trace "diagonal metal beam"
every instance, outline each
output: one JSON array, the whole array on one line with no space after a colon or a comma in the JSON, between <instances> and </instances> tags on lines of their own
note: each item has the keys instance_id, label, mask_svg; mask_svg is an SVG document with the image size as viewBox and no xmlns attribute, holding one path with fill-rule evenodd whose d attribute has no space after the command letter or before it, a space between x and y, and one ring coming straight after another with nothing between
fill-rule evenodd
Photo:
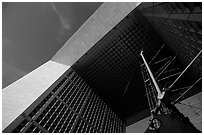
<instances>
[{"instance_id":1,"label":"diagonal metal beam","mask_svg":"<svg viewBox=\"0 0 204 135\"><path fill-rule=\"evenodd\" d=\"M195 82L184 92L173 102L173 104L177 103L177 101L187 93L193 86L201 80L201 77Z\"/></svg>"},{"instance_id":2,"label":"diagonal metal beam","mask_svg":"<svg viewBox=\"0 0 204 135\"><path fill-rule=\"evenodd\" d=\"M156 78L156 80L166 69L173 61L176 58L176 56L174 57L165 64L164 64L164 66L162 66L162 68L159 69L159 71L156 72L155 74L158 74ZM159 72L160 70L163 70L160 73ZM159 73L159 74L158 74Z\"/></svg>"},{"instance_id":3,"label":"diagonal metal beam","mask_svg":"<svg viewBox=\"0 0 204 135\"><path fill-rule=\"evenodd\" d=\"M178 73L173 74L169 76L159 79L156 81L161 81L167 79L171 77L173 77L181 73L182 72L178 72Z\"/></svg>"},{"instance_id":4,"label":"diagonal metal beam","mask_svg":"<svg viewBox=\"0 0 204 135\"><path fill-rule=\"evenodd\" d=\"M162 93L152 73L143 55L143 51L142 50L140 54L146 67L150 77L153 83L158 95L157 96L158 99L162 99L163 98L165 93L163 91Z\"/></svg>"},{"instance_id":5,"label":"diagonal metal beam","mask_svg":"<svg viewBox=\"0 0 204 135\"><path fill-rule=\"evenodd\" d=\"M185 72L192 64L197 58L201 53L202 51L201 49L200 51L196 56L189 64L177 78L167 89L169 89L173 87L173 86L178 80Z\"/></svg>"},{"instance_id":6,"label":"diagonal metal beam","mask_svg":"<svg viewBox=\"0 0 204 135\"><path fill-rule=\"evenodd\" d=\"M152 65L154 65L164 61L172 57L170 56L168 57L163 59L153 63Z\"/></svg>"},{"instance_id":7,"label":"diagonal metal beam","mask_svg":"<svg viewBox=\"0 0 204 135\"><path fill-rule=\"evenodd\" d=\"M166 73L174 71L179 69L180 68L177 68L169 70L162 72L165 73Z\"/></svg>"},{"instance_id":8,"label":"diagonal metal beam","mask_svg":"<svg viewBox=\"0 0 204 135\"><path fill-rule=\"evenodd\" d=\"M179 91L185 89L187 89L191 86L186 86L188 87L184 87L176 89L171 90L170 92Z\"/></svg>"},{"instance_id":9,"label":"diagonal metal beam","mask_svg":"<svg viewBox=\"0 0 204 135\"><path fill-rule=\"evenodd\" d=\"M154 56L150 61L148 64L150 65L151 63L156 57L162 49L164 47L164 43L162 46Z\"/></svg>"}]
</instances>

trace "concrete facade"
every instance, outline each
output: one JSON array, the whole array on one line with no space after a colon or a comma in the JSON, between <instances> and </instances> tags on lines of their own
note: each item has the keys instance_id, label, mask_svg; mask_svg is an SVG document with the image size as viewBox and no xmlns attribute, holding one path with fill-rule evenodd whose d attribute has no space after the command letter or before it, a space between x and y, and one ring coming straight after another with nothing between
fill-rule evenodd
<instances>
[{"instance_id":1,"label":"concrete facade","mask_svg":"<svg viewBox=\"0 0 204 135\"><path fill-rule=\"evenodd\" d=\"M107 87L101 87L103 90L112 91L114 94L113 96L109 93L110 96L109 99L113 101L114 96L118 98L115 100L117 104L120 96L125 96L117 93L119 93L119 90L111 86L113 86L112 84L117 85L117 83L112 82L106 78L109 78L111 76L99 70L105 70L114 77L110 79L119 80L118 84L121 84L121 80L124 79L124 82L128 79L124 77L126 75L128 78L129 71L132 71L126 68L126 70L122 71L120 66L118 71L113 67L117 67L118 65L110 64L109 65L107 63L110 63L110 59L107 60L107 63L98 59L103 64L100 65L99 62L96 62L98 65L97 72L93 72L93 69L97 67L96 64L94 66L93 61L87 64L87 67L82 65L82 72L85 73L86 69L89 69L90 71L87 71L88 74L83 76L76 70L78 67L74 69L74 63L84 63L79 60L84 54L89 53L88 51L95 47L94 46L106 36L106 37L110 31L115 30L114 32L118 31L118 36L122 35L119 31L124 32L123 35L132 36L137 34L138 31L142 32L137 36L138 40L133 42L134 45L126 43L131 42L136 38L134 37L128 41L126 37L121 38L121 42L127 41L125 44L123 45L117 40L119 38L113 37L117 42L113 42L113 44L110 44L111 47L116 46L110 55L105 54L109 48L103 53L104 58L110 58L113 59L112 54L116 56L113 62L114 63L118 62L120 59L123 66L122 62L126 61L119 58L120 53L122 55L123 52L127 52L125 56L130 55L133 49L137 52L132 54L140 54L137 51L141 48L137 46L142 45L144 34L141 34L146 28L140 30L138 28L143 28L143 23L134 27L134 29L132 24L136 25L135 14L129 15L133 10L136 14L137 10L134 10L140 3L105 3L81 26L80 29L66 42L65 45L52 57L52 59L41 66L24 77L15 82L13 84L3 89L3 109L2 109L3 116L3 131L10 124L20 115L23 117L23 112L41 96L50 90L52 97L52 102L56 96L57 101L76 114L77 117L77 122L73 122L74 128L71 131L74 132L76 128L80 127L80 125L76 125L83 122L89 125L97 125L89 122L92 121L86 113L83 113L87 115L84 115L90 121L87 122L86 118L81 117L83 110L88 99L90 99L90 104L96 105L88 93L86 102L81 102L84 103L84 107L79 107L81 111L76 113L76 110L72 108L70 102L77 101L73 99L82 99L79 97L85 93L81 94L77 97L75 92L73 98L72 98L73 100L69 100L70 102L66 102L61 98L65 95L68 100L72 96L63 94L61 91L67 91L69 93L72 90L67 88L68 85L71 86L72 84L81 91L81 87L78 87L83 84L76 84L79 83L78 78L84 78L82 82L86 82L88 79L86 78L88 75L94 74L90 80L97 80L97 83L87 83L89 87L92 87L92 84L97 84L97 86L100 86L97 84L100 81L96 79L96 76L101 79L105 79L101 81L103 86L105 86L105 80L108 80ZM123 108L121 110L124 110L129 113L127 118L126 114L126 127L127 123L132 124L136 122L136 120L147 117L149 111L146 109L136 114L137 111L132 111ZM59 78L61 78L68 69L72 69L77 74L73 80L72 76L67 77L66 80L67 82L62 84L63 87L57 88L58 92L53 92L53 89L50 88L55 82L57 85ZM113 113L109 111L105 112L103 116L106 116L106 113L115 115L104 117L107 118L108 123L106 123L107 129L107 132L114 132L117 131L115 128L109 130L109 126L116 115L114 114L116 111L114 110ZM130 99L130 95L137 95L138 97L142 97L144 93L140 93L143 89L137 87L138 93L130 93L126 94L126 100ZM135 106L132 106L132 103L139 103L134 100L130 100L122 106L130 106L136 108ZM128 29L129 26L131 32L132 30L136 29L137 31L132 34L125 33L125 29ZM131 87L135 92L135 86L140 84L139 81L136 81L131 84L135 84ZM152 47L148 49L152 51L154 46L153 42L148 42L148 45ZM123 21L123 26L125 28L120 30L120 24L119 27L115 26ZM198 73L200 75L201 68L200 69L199 62L197 62L197 67L195 65L195 69L198 67ZM194 37L200 40L195 40L197 42L198 41L199 46L201 41L198 35ZM46 132L49 132L44 126L38 126ZM91 109L86 112L92 112L97 107L91 107ZM36 119L33 121L40 125L41 121L37 123L37 117L41 118L36 115ZM196 34L202 35L199 28ZM99 87L93 87L94 90L101 90ZM123 121L122 120L117 120L123 124L121 127L124 128ZM187 51L182 51L182 52L187 52L193 49L186 48ZM93 116L100 116L96 111ZM119 73L125 73L124 76L119 76ZM33 120L27 119L31 125ZM133 70L136 66L133 66L135 63L131 64ZM51 131L62 131L60 130L55 130L57 126ZM149 14L145 16L145 14L143 14L148 20ZM109 77L102 77L102 73ZM201 47L196 48L197 50L195 52L201 49ZM191 53L193 55L188 57L190 58L193 57L194 53ZM104 64L106 68L103 69L102 66ZM94 67L88 68L91 64ZM110 89L107 89L110 82ZM161 37L166 34L161 33ZM187 43L185 43L183 48L185 48ZM135 77L139 80L139 75ZM129 60L126 65L131 63ZM200 22L200 19L194 19ZM37 113L43 115L43 112ZM140 9L140 12L143 13L142 9ZM133 20L132 24L130 22L131 19ZM138 60L132 59L134 62ZM52 106L48 102L47 105ZM44 109L49 110L45 106ZM160 17L164 18L163 14ZM193 18L190 16L190 21ZM117 30L114 29L114 27L117 27ZM100 50L97 52L104 52ZM165 28L163 32L166 32ZM92 57L96 57L93 54ZM127 61L128 57L125 57ZM136 65L140 65L137 62ZM134 99L138 99L134 96ZM54 122L49 125L53 125ZM148 29L147 32L151 31ZM96 97L99 98L98 94ZM96 100L99 104L98 99ZM142 107L145 105L141 104ZM115 48L120 47L120 49ZM189 53L184 53L184 55ZM103 97L108 97L107 95ZM114 107L114 105L109 108ZM195 48L193 45L192 48ZM30 118L33 118L28 115ZM198 23L198 27L200 23ZM149 41L147 39L144 40ZM95 54L99 54L95 52ZM77 104L77 102L73 102ZM66 121L70 121L66 119ZM78 128L76 132L78 132ZM118 95L115 94L116 92ZM136 19L140 18L138 17ZM148 37L149 38L151 34ZM174 36L175 34L172 34ZM117 44L120 43L120 45ZM127 47L126 49L124 47ZM72 66L72 68L69 67ZM139 74L140 72L137 72ZM59 94L61 92L61 95ZM46 119L43 120L46 121Z\"/></svg>"},{"instance_id":2,"label":"concrete facade","mask_svg":"<svg viewBox=\"0 0 204 135\"><path fill-rule=\"evenodd\" d=\"M13 121L27 108L42 94L60 77L63 73L69 69L69 66L68 66L51 61L49 61L44 64L28 74L15 82L7 87L3 89L2 96L2 128L3 130Z\"/></svg>"},{"instance_id":3,"label":"concrete facade","mask_svg":"<svg viewBox=\"0 0 204 135\"><path fill-rule=\"evenodd\" d=\"M115 3L109 3L109 2L101 5L97 11L82 25L79 29L65 44L56 54L52 59L54 61L70 66L73 64L82 56L92 47L102 38L116 25L126 16L135 8L140 4L140 2L128 3L129 2L123 3L125 2Z\"/></svg>"},{"instance_id":4,"label":"concrete facade","mask_svg":"<svg viewBox=\"0 0 204 135\"><path fill-rule=\"evenodd\" d=\"M99 8L79 29L65 44L56 54L52 59L33 71L28 74L7 87L3 89L2 98L3 96L2 112L2 116L3 120L2 125L2 131L9 125L19 116L40 96L54 83L56 82L58 78L62 76L69 68L71 66L82 56L91 48L112 29L126 16L135 8L141 3L104 3Z\"/></svg>"}]
</instances>

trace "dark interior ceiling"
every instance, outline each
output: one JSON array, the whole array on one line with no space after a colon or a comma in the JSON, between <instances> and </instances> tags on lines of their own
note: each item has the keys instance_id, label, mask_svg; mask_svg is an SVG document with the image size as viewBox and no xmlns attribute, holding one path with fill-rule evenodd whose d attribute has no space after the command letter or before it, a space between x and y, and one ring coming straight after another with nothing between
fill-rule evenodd
<instances>
[{"instance_id":1,"label":"dark interior ceiling","mask_svg":"<svg viewBox=\"0 0 204 135\"><path fill-rule=\"evenodd\" d=\"M171 36L166 36L167 32L166 31L168 27L165 24L163 29L159 30L157 29L162 24L156 24L147 11L152 11L152 7L170 3L142 3L139 7L135 9L118 24L110 31L71 67L88 82L92 87L121 118L125 120L142 111L147 110L148 106L147 100L145 96L145 90L140 67L141 63L140 52L143 48L145 57L149 62L163 44L165 46L158 57L164 57L177 55L176 64L180 69L184 69L187 64L201 49L201 44L192 44L187 48L186 42L190 41L184 38L178 47L173 43L167 40L177 33L171 33ZM182 77L183 81L178 82L177 86L181 85L187 85L183 82L188 82L190 84L201 75L201 55L195 62L192 67L192 69L189 69L186 75ZM199 88L191 92L189 96L198 92L201 91L201 82ZM168 94L171 97L178 96L177 92ZM161 20L166 20L157 17L154 21ZM148 110L144 116L145 117L149 115ZM184 33L183 31L177 29L176 31ZM188 57L190 51L192 56ZM157 67L151 69L156 71ZM164 12L163 10L163 14L171 14ZM132 123L127 122L128 125ZM192 75L194 79L191 79ZM148 18L147 15L151 17ZM193 50L192 48L197 48ZM146 12L145 9L148 9ZM199 45L199 47L195 46Z\"/></svg>"}]
</instances>

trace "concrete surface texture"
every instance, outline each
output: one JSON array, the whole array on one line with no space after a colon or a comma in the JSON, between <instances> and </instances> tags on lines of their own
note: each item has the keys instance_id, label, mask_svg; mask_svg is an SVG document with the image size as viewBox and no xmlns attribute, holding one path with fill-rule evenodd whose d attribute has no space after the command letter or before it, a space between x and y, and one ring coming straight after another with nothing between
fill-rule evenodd
<instances>
[{"instance_id":1,"label":"concrete surface texture","mask_svg":"<svg viewBox=\"0 0 204 135\"><path fill-rule=\"evenodd\" d=\"M48 61L41 66L34 70L28 74L7 87L3 89L2 96L2 129L4 129L14 120L28 107L44 92L65 72L69 69L69 66L68 66L51 61Z\"/></svg>"},{"instance_id":2,"label":"concrete surface texture","mask_svg":"<svg viewBox=\"0 0 204 135\"><path fill-rule=\"evenodd\" d=\"M120 2L118 3L106 3L102 4L96 12L82 25L79 29L65 44L56 54L52 59L54 61L70 66L74 63L84 54L92 47L106 34L126 16L136 7L141 3L139 2L132 2L126 3Z\"/></svg>"}]
</instances>

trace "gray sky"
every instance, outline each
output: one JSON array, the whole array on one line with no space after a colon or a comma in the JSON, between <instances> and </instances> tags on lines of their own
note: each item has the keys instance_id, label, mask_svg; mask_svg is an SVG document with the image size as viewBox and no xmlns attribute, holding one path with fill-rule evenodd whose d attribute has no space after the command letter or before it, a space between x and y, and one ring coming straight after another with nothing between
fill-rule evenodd
<instances>
[{"instance_id":1,"label":"gray sky","mask_svg":"<svg viewBox=\"0 0 204 135\"><path fill-rule=\"evenodd\" d=\"M2 12L2 86L3 88L7 86L20 78L39 66L49 60L78 29L95 11L102 3L38 3L33 3L29 2L27 3L14 3L4 4Z\"/></svg>"}]
</instances>

